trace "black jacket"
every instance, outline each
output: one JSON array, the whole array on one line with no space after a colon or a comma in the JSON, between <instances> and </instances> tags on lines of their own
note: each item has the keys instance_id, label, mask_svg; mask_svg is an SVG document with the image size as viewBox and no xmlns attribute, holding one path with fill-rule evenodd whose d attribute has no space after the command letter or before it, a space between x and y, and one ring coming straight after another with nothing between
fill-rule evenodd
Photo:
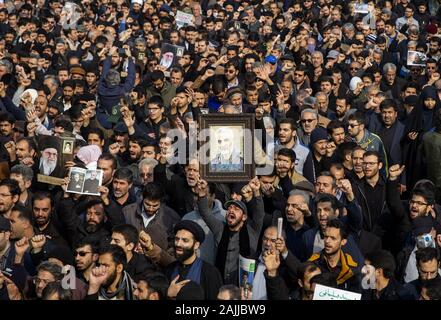
<instances>
[{"instance_id":1,"label":"black jacket","mask_svg":"<svg viewBox=\"0 0 441 320\"><path fill-rule=\"evenodd\" d=\"M201 276L199 285L201 286L204 291L206 300L216 300L219 290L222 285L222 278L220 273L218 269L214 266L202 260ZM178 273L180 277L178 281L185 279L188 273L189 269L188 267L183 267L179 261L175 261L166 267L166 274L169 280L172 281L171 276L172 278L173 271L175 267L178 267Z\"/></svg>"},{"instance_id":2,"label":"black jacket","mask_svg":"<svg viewBox=\"0 0 441 320\"><path fill-rule=\"evenodd\" d=\"M71 198L62 199L59 205L60 208L59 213L60 222L62 223L66 231L70 246L73 247L82 239L91 233L86 230L84 221L75 211L76 204L74 202ZM113 226L125 223L124 217L121 211L114 201L110 200L109 206L104 206L104 210L107 218L102 227L101 227L93 234L99 239L103 241L110 236L110 232Z\"/></svg>"},{"instance_id":3,"label":"black jacket","mask_svg":"<svg viewBox=\"0 0 441 320\"><path fill-rule=\"evenodd\" d=\"M391 278L387 286L383 289L378 298L374 289L363 290L362 295L362 300L414 300L413 297L412 292L407 288L401 284L395 279Z\"/></svg>"},{"instance_id":4,"label":"black jacket","mask_svg":"<svg viewBox=\"0 0 441 320\"><path fill-rule=\"evenodd\" d=\"M143 255L137 253L133 253L133 257L132 258L128 263L126 268L126 272L136 281L138 280L137 277L143 274L156 271L156 267Z\"/></svg>"}]
</instances>

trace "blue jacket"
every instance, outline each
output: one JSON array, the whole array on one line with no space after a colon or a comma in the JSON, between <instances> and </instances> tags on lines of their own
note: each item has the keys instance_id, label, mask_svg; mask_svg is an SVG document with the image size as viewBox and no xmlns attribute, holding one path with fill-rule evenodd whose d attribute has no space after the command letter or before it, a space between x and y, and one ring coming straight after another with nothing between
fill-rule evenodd
<instances>
[{"instance_id":1,"label":"blue jacket","mask_svg":"<svg viewBox=\"0 0 441 320\"><path fill-rule=\"evenodd\" d=\"M110 86L106 83L105 79L107 74L111 68L111 60L109 56L104 62L103 67L102 74L100 78L98 87L99 105L98 107L100 108L109 115L111 115L112 108L120 102L120 99L124 94L129 92L133 89L135 81L135 66L132 60L129 58L128 69L128 74L125 82L118 85Z\"/></svg>"}]
</instances>

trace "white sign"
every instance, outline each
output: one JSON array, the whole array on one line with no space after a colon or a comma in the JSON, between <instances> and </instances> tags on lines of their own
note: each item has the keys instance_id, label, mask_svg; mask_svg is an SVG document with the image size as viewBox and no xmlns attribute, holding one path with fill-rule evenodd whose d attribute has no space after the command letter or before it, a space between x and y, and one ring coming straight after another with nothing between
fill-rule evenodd
<instances>
[{"instance_id":1,"label":"white sign","mask_svg":"<svg viewBox=\"0 0 441 320\"><path fill-rule=\"evenodd\" d=\"M369 13L369 8L368 4L355 4L354 11L354 13L362 13L366 14Z\"/></svg>"},{"instance_id":2,"label":"white sign","mask_svg":"<svg viewBox=\"0 0 441 320\"><path fill-rule=\"evenodd\" d=\"M427 56L423 53L416 51L408 51L407 58L407 65L410 66L425 66L427 58Z\"/></svg>"},{"instance_id":3,"label":"white sign","mask_svg":"<svg viewBox=\"0 0 441 320\"><path fill-rule=\"evenodd\" d=\"M185 26L189 26L188 25L192 26L194 25L193 22L194 16L191 14L186 13L182 11L177 11L177 13L176 18L175 18L178 29L180 29Z\"/></svg>"},{"instance_id":4,"label":"white sign","mask_svg":"<svg viewBox=\"0 0 441 320\"><path fill-rule=\"evenodd\" d=\"M317 284L315 287L314 293L313 300L341 300L339 301L346 300L361 300L361 294L339 289L334 288Z\"/></svg>"}]
</instances>

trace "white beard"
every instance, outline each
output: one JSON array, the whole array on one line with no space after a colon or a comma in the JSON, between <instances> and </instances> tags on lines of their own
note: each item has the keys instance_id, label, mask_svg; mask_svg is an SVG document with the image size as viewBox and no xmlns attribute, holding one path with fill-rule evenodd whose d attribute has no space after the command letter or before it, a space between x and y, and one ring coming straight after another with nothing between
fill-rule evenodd
<instances>
[{"instance_id":1,"label":"white beard","mask_svg":"<svg viewBox=\"0 0 441 320\"><path fill-rule=\"evenodd\" d=\"M40 172L44 174L45 175L50 175L54 170L56 166L56 162L50 161L48 159L42 158L40 160Z\"/></svg>"}]
</instances>

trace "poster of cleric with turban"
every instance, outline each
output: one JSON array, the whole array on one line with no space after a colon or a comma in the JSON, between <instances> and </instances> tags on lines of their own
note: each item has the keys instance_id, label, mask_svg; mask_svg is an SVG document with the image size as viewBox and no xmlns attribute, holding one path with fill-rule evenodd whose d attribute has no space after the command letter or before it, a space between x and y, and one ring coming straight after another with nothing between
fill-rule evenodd
<instances>
[{"instance_id":1,"label":"poster of cleric with turban","mask_svg":"<svg viewBox=\"0 0 441 320\"><path fill-rule=\"evenodd\" d=\"M39 158L38 181L40 182L52 184L57 185L61 185L63 180L65 171L62 153L63 151L63 141L60 137L40 135L37 139L38 146L41 153Z\"/></svg>"},{"instance_id":2,"label":"poster of cleric with turban","mask_svg":"<svg viewBox=\"0 0 441 320\"><path fill-rule=\"evenodd\" d=\"M161 52L161 56L160 65L166 68L167 72L168 71L174 66L177 64L179 59L183 56L184 50L185 48L181 46L178 46L165 43L165 44L162 45Z\"/></svg>"}]
</instances>

